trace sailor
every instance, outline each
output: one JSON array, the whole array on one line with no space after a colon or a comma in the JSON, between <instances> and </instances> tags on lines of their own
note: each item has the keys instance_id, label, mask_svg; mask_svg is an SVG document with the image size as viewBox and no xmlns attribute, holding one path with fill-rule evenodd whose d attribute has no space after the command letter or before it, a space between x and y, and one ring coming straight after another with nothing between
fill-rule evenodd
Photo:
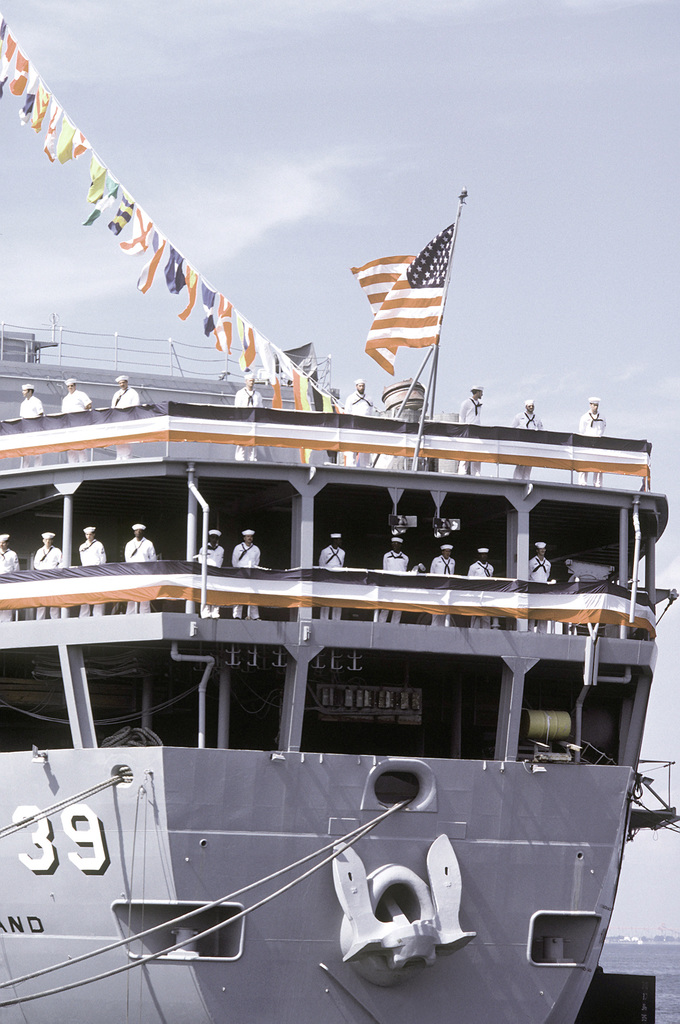
<instances>
[{"instance_id":1,"label":"sailor","mask_svg":"<svg viewBox=\"0 0 680 1024\"><path fill-rule=\"evenodd\" d=\"M471 397L463 401L460 409L459 422L463 424L481 425L481 414L483 391L482 386L475 386L471 388ZM458 473L461 475L466 475L481 476L481 463L475 462L459 461Z\"/></svg>"},{"instance_id":2,"label":"sailor","mask_svg":"<svg viewBox=\"0 0 680 1024\"><path fill-rule=\"evenodd\" d=\"M535 543L536 555L529 561L529 582L546 583L550 582L551 570L551 563L546 557L546 543L541 541ZM548 622L544 619L531 620L531 624L537 633L547 633L548 629Z\"/></svg>"},{"instance_id":3,"label":"sailor","mask_svg":"<svg viewBox=\"0 0 680 1024\"><path fill-rule=\"evenodd\" d=\"M23 400L20 406L20 417L23 419L37 419L44 416L44 410L42 402L34 395L34 387L32 383L23 383L22 388ZM34 456L23 456L21 462L21 468L27 468L31 466L37 467L43 465L43 459L41 453Z\"/></svg>"},{"instance_id":4,"label":"sailor","mask_svg":"<svg viewBox=\"0 0 680 1024\"><path fill-rule=\"evenodd\" d=\"M600 397L591 397L588 399L590 408L580 419L579 424L579 434L594 437L603 437L606 427L606 421L599 413ZM586 472L579 472L578 477L578 481L579 485L587 485L591 476L595 487L602 487L602 472L595 472L591 474Z\"/></svg>"},{"instance_id":5,"label":"sailor","mask_svg":"<svg viewBox=\"0 0 680 1024\"><path fill-rule=\"evenodd\" d=\"M52 544L56 534L50 532L46 532L42 534L43 546L39 548L34 557L33 569L43 570L63 568L62 552ZM36 613L36 619L46 619L46 607L38 607ZM50 618L55 619L60 617L60 609L54 606L50 608Z\"/></svg>"},{"instance_id":6,"label":"sailor","mask_svg":"<svg viewBox=\"0 0 680 1024\"><path fill-rule=\"evenodd\" d=\"M480 577L489 578L494 576L494 567L488 560L489 549L485 547L477 548L478 560L469 566L467 577ZM488 616L471 616L470 628L500 628L498 619L495 616L491 622Z\"/></svg>"},{"instance_id":7,"label":"sailor","mask_svg":"<svg viewBox=\"0 0 680 1024\"><path fill-rule=\"evenodd\" d=\"M132 525L134 536L125 546L125 562L156 562L157 557L153 543L144 536L147 527L140 523ZM150 601L131 601L127 603L126 614L150 613Z\"/></svg>"},{"instance_id":8,"label":"sailor","mask_svg":"<svg viewBox=\"0 0 680 1024\"><path fill-rule=\"evenodd\" d=\"M511 426L516 429L539 430L543 430L543 424L540 418L536 415L534 401L530 398L525 401L524 411L515 416ZM517 465L514 471L514 479L521 480L528 480L531 475L531 466Z\"/></svg>"},{"instance_id":9,"label":"sailor","mask_svg":"<svg viewBox=\"0 0 680 1024\"><path fill-rule=\"evenodd\" d=\"M261 553L259 547L253 543L254 531L246 528L242 533L243 541L234 548L232 555L232 566L236 568L247 568L259 566ZM256 620L260 618L258 605L246 605L246 618ZM235 605L233 611L233 618L242 618L244 605Z\"/></svg>"},{"instance_id":10,"label":"sailor","mask_svg":"<svg viewBox=\"0 0 680 1024\"><path fill-rule=\"evenodd\" d=\"M441 554L433 559L430 568L430 574L447 575L452 576L455 572L455 561L452 556L452 544L445 542L440 545ZM432 615L432 625L437 626L450 626L450 615Z\"/></svg>"},{"instance_id":11,"label":"sailor","mask_svg":"<svg viewBox=\"0 0 680 1024\"><path fill-rule=\"evenodd\" d=\"M95 537L96 527L88 526L83 529L85 540L79 547L81 566L94 566L107 564L106 554L103 544ZM89 617L92 613L96 616L103 616L105 612L105 604L99 603L92 606L86 603L80 606L79 617Z\"/></svg>"},{"instance_id":12,"label":"sailor","mask_svg":"<svg viewBox=\"0 0 680 1024\"><path fill-rule=\"evenodd\" d=\"M119 389L114 395L111 402L111 409L129 409L140 405L140 397L138 392L134 389L130 387L127 375L121 374L116 378L115 383L119 385ZM116 445L116 457L117 461L130 459L131 454L131 447L126 444Z\"/></svg>"},{"instance_id":13,"label":"sailor","mask_svg":"<svg viewBox=\"0 0 680 1024\"><path fill-rule=\"evenodd\" d=\"M19 571L20 568L17 554L9 548L10 534L2 534L0 537L0 574L6 574ZM0 622L14 621L14 609L0 610Z\"/></svg>"},{"instance_id":14,"label":"sailor","mask_svg":"<svg viewBox=\"0 0 680 1024\"><path fill-rule=\"evenodd\" d=\"M77 413L92 410L92 402L88 395L83 391L77 390L77 382L75 378L70 378L65 381L67 389L67 394L62 398L61 413ZM76 451L69 451L67 456L70 463L85 462L88 460L87 449Z\"/></svg>"},{"instance_id":15,"label":"sailor","mask_svg":"<svg viewBox=\"0 0 680 1024\"><path fill-rule=\"evenodd\" d=\"M391 539L391 549L383 556L383 571L388 572L405 572L408 570L409 558L402 549L403 540L400 535L394 534ZM387 622L391 614L391 623L399 623L401 620L401 611L395 610L382 609L374 611L374 622Z\"/></svg>"},{"instance_id":16,"label":"sailor","mask_svg":"<svg viewBox=\"0 0 680 1024\"><path fill-rule=\"evenodd\" d=\"M320 552L318 564L320 568L336 569L343 568L345 563L345 550L339 545L342 538L341 533L330 533L330 544ZM334 620L340 620L342 610L339 606L332 609L326 607L321 607L320 612L320 619L328 620L330 616Z\"/></svg>"},{"instance_id":17,"label":"sailor","mask_svg":"<svg viewBox=\"0 0 680 1024\"><path fill-rule=\"evenodd\" d=\"M375 412L374 402L366 393L366 383L364 379L360 378L355 381L355 391L347 397L344 408L346 414L358 416L372 416ZM370 467L372 462L372 453L353 453L349 452L347 456L347 464L362 467Z\"/></svg>"},{"instance_id":18,"label":"sailor","mask_svg":"<svg viewBox=\"0 0 680 1024\"><path fill-rule=\"evenodd\" d=\"M250 372L245 378L243 388L236 392L234 400L234 406L241 408L257 408L262 407L262 397L255 389L255 376ZM246 456L244 446L236 445L235 457L236 461L245 461ZM257 453L256 446L252 445L249 450L249 461L253 462L257 460Z\"/></svg>"},{"instance_id":19,"label":"sailor","mask_svg":"<svg viewBox=\"0 0 680 1024\"><path fill-rule=\"evenodd\" d=\"M205 561L209 566L222 567L224 558L224 548L220 545L221 531L217 529L212 529L208 531L208 540L206 548L201 548L196 558L202 565ZM207 617L220 618L220 613L219 606L214 606L206 605L201 612L202 617L207 618Z\"/></svg>"}]
</instances>

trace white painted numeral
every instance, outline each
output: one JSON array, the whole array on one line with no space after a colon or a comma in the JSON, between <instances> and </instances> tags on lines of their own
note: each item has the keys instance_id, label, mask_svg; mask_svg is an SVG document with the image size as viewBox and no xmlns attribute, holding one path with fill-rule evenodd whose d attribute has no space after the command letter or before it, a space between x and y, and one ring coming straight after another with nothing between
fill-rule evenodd
<instances>
[{"instance_id":1,"label":"white painted numeral","mask_svg":"<svg viewBox=\"0 0 680 1024\"><path fill-rule=\"evenodd\" d=\"M84 803L74 805L62 812L61 819L62 827L67 837L83 850L92 850L91 856L85 857L78 853L68 852L68 859L85 874L103 874L109 866L110 862L103 826L101 822L92 810Z\"/></svg>"},{"instance_id":2,"label":"white painted numeral","mask_svg":"<svg viewBox=\"0 0 680 1024\"><path fill-rule=\"evenodd\" d=\"M61 813L61 822L64 833L82 852L68 852L68 858L84 875L102 875L109 868L110 860L103 824L94 812L84 803L71 805ZM54 831L50 818L43 818L35 823L35 828L29 835L35 847L41 851L41 855L33 857L26 853L18 853L19 860L35 874L46 875L53 874L59 866L59 856L54 841ZM29 805L22 805L16 808L12 818L13 823L18 823L40 812L40 807Z\"/></svg>"},{"instance_id":3,"label":"white painted numeral","mask_svg":"<svg viewBox=\"0 0 680 1024\"><path fill-rule=\"evenodd\" d=\"M57 850L53 844L54 834L51 822L47 817L36 822L35 832L29 833L33 843L43 854L37 858L24 853L19 854L20 861L36 874L52 874L57 869L59 862ZM40 812L40 807L29 805L21 805L15 811L12 818L14 824Z\"/></svg>"}]
</instances>

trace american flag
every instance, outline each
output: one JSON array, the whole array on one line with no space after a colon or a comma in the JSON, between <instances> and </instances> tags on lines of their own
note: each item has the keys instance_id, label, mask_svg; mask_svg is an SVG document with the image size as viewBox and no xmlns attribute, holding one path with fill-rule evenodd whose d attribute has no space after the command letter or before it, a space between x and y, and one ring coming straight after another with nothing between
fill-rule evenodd
<instances>
[{"instance_id":1,"label":"american flag","mask_svg":"<svg viewBox=\"0 0 680 1024\"><path fill-rule=\"evenodd\" d=\"M366 352L388 372L393 374L396 351L399 347L424 348L438 343L445 296L447 273L451 252L454 229L453 223L435 237L417 256L402 256L388 257L372 261L352 271L366 293L374 312L374 320L367 339Z\"/></svg>"}]
</instances>

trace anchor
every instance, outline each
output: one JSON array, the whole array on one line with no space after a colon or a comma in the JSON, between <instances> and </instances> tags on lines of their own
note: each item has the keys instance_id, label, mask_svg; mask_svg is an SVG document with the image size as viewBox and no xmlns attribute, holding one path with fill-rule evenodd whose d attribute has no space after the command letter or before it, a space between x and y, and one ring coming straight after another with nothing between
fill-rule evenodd
<instances>
[{"instance_id":1,"label":"anchor","mask_svg":"<svg viewBox=\"0 0 680 1024\"><path fill-rule=\"evenodd\" d=\"M415 972L434 965L438 956L451 954L462 948L476 936L476 932L462 932L459 921L462 886L459 865L448 837L441 834L431 845L427 854L428 884L409 868L394 864L383 865L367 876L363 862L353 848L347 846L332 863L336 894L344 913L340 936L343 961L352 963L361 975L375 984L389 986L403 982Z\"/></svg>"}]
</instances>

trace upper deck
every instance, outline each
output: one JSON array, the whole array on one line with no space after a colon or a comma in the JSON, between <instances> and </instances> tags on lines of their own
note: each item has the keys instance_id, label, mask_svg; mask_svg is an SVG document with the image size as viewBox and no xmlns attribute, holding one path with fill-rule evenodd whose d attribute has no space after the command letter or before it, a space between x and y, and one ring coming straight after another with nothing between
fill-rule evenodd
<instances>
[{"instance_id":1,"label":"upper deck","mask_svg":"<svg viewBox=\"0 0 680 1024\"><path fill-rule=\"evenodd\" d=\"M666 500L649 489L649 443L552 434L427 422L419 445L416 425L388 419L230 408L227 395L219 406L169 402L129 411L110 410L1 424L0 526L19 555L22 573L0 578L1 607L20 610L4 626L3 698L12 708L36 707L55 672L64 679L73 742L88 746L119 721L153 722L157 694L161 705L194 669L170 663L172 651L215 660L231 686L208 733L208 744L293 749L338 749L337 720L355 721L341 748L457 756L517 757L521 708L575 708L595 635L602 683L588 705L615 724L603 738L601 725L588 742L614 760L635 762L654 659L655 545L667 522ZM317 705L318 687L370 678L378 693L387 678L424 705L402 716ZM456 577L382 573L382 556L389 546L389 516L411 516L403 541L411 564L429 568L441 542L434 519L459 520L451 535ZM226 568L204 574L194 559L207 525L221 529ZM145 522L160 562L125 565L123 550L137 521ZM152 614L75 618L82 602L116 604L151 599ZM245 528L253 529L262 554L260 570L230 569L230 553ZM43 530L52 530L70 568L41 572L31 569ZM82 528L94 524L109 556L106 567L78 568ZM348 571L339 574L312 568L334 530L342 533ZM529 562L537 539L546 542L555 585L529 583ZM467 575L481 545L488 548L493 577L473 582ZM480 477L457 475L455 461L472 453L484 466ZM374 469L340 464L344 452L372 452ZM577 485L576 472L606 472L602 489ZM260 621L232 619L235 604L260 605ZM185 716L167 731L188 743L195 728ZM60 607L62 618L33 621L35 605ZM256 730L247 707L255 691L266 725ZM257 447L258 461L234 461L234 446ZM531 481L512 479L515 464L534 467ZM201 618L201 604L222 606L221 619ZM402 611L401 623L376 621L380 611ZM341 620L319 617L327 607L342 608ZM114 671L106 666L119 665L116 684L98 685ZM433 726L435 707L449 726ZM43 465L21 467L39 453ZM449 615L450 629L431 628ZM534 630L538 619L548 623L547 633ZM128 444L131 458L115 457Z\"/></svg>"}]
</instances>

